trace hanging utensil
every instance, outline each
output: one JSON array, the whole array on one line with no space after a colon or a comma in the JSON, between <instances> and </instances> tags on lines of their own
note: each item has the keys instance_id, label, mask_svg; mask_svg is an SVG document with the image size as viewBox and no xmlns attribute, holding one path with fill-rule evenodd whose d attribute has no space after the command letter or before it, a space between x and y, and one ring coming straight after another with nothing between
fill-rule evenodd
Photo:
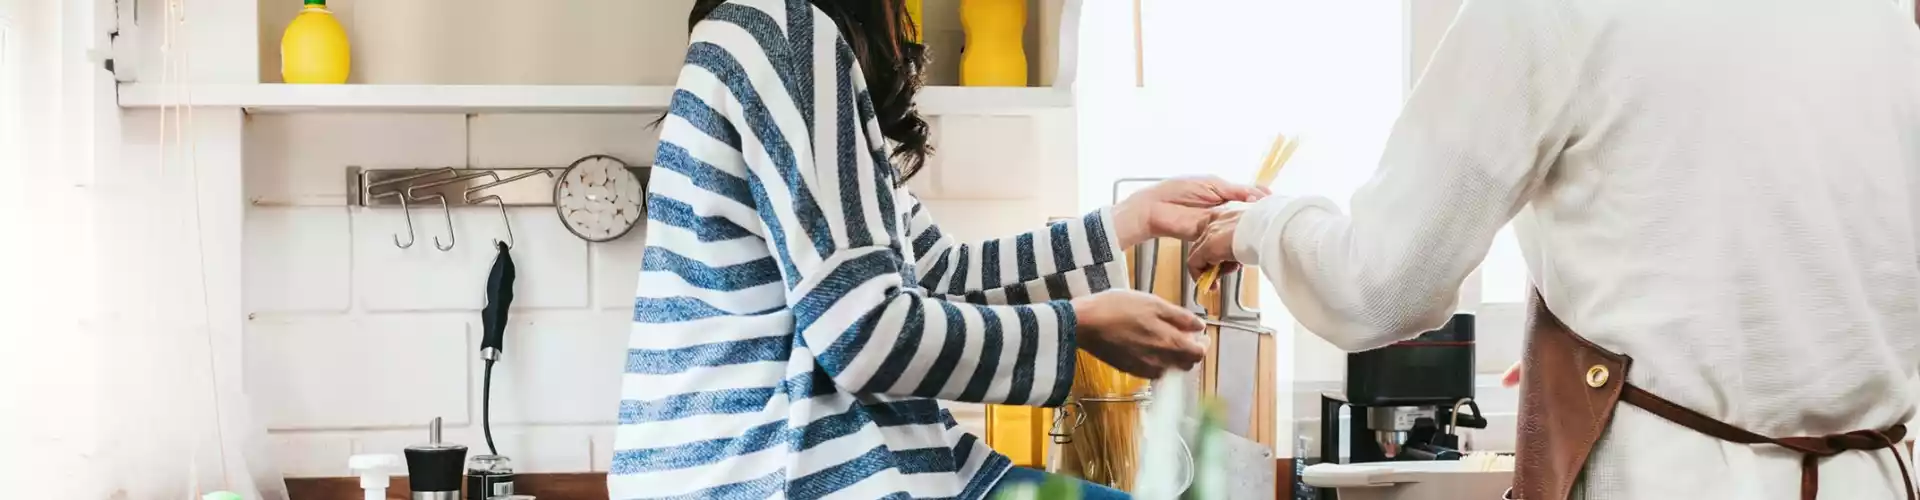
<instances>
[{"instance_id":1,"label":"hanging utensil","mask_svg":"<svg viewBox=\"0 0 1920 500\"><path fill-rule=\"evenodd\" d=\"M504 345L504 331L509 319L509 309L514 296L513 289L516 273L507 242L496 242L497 256L489 272L486 289L487 302L482 311L483 333L481 348L481 356L484 362L483 387L483 430L490 454L498 455L492 439L490 425L490 385L494 364L500 359Z\"/></svg>"}]
</instances>

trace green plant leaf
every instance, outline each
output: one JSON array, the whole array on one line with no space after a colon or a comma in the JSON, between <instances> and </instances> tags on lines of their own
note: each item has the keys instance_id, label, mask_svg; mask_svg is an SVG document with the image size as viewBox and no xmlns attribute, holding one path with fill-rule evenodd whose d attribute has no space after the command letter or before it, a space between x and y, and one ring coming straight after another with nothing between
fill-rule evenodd
<instances>
[{"instance_id":1,"label":"green plant leaf","mask_svg":"<svg viewBox=\"0 0 1920 500\"><path fill-rule=\"evenodd\" d=\"M1039 489L1033 485L1029 484L1017 484L1015 485L1008 485L998 488L999 491L993 496L994 500L1037 500L1039 496Z\"/></svg>"},{"instance_id":2,"label":"green plant leaf","mask_svg":"<svg viewBox=\"0 0 1920 500\"><path fill-rule=\"evenodd\" d=\"M1044 500L1079 500L1081 488L1077 480L1063 475L1051 475L1045 483L1040 487L1040 498Z\"/></svg>"}]
</instances>

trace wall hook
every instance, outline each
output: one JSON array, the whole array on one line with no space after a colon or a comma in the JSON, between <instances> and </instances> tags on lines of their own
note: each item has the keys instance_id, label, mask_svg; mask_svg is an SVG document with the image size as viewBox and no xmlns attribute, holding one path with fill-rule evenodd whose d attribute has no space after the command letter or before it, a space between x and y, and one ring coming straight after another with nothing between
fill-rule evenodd
<instances>
[{"instance_id":1,"label":"wall hook","mask_svg":"<svg viewBox=\"0 0 1920 500\"><path fill-rule=\"evenodd\" d=\"M506 208L504 201L497 195L488 195L477 198L469 198L467 201L471 203L482 201L492 201L499 209L507 236L505 244L508 248L512 248L516 242ZM494 241L497 243L502 243L497 237Z\"/></svg>"},{"instance_id":2,"label":"wall hook","mask_svg":"<svg viewBox=\"0 0 1920 500\"><path fill-rule=\"evenodd\" d=\"M436 248L444 252L452 249L457 243L457 238L452 221L450 207L444 195L437 193L432 193L427 198L436 199L442 206L447 229L448 242L443 245L437 235L433 237ZM412 191L419 186L407 188L406 197L416 197Z\"/></svg>"},{"instance_id":3,"label":"wall hook","mask_svg":"<svg viewBox=\"0 0 1920 500\"><path fill-rule=\"evenodd\" d=\"M407 204L405 196L398 197L403 213L407 228L407 233L409 237L405 243L402 244L397 234L392 235L393 240L397 247L403 249L408 249L415 243L416 238L411 218L410 209Z\"/></svg>"},{"instance_id":4,"label":"wall hook","mask_svg":"<svg viewBox=\"0 0 1920 500\"><path fill-rule=\"evenodd\" d=\"M457 183L484 177L490 177L498 181L498 175L490 170L481 172L465 175L460 175L447 179L407 186L405 198L423 199L424 198L437 199L442 206L447 225L448 241L443 247L438 236L434 236L435 246L442 251L449 251L455 246L457 239L454 230L449 203L444 195L440 193L432 193L426 197L414 194L415 189L431 188L449 184ZM445 171L455 171L451 167Z\"/></svg>"},{"instance_id":5,"label":"wall hook","mask_svg":"<svg viewBox=\"0 0 1920 500\"><path fill-rule=\"evenodd\" d=\"M516 242L507 210L505 201L497 195L489 195L476 198L471 195L476 192L536 175L544 174L550 177L554 176L551 171L544 169L538 169L504 179L500 179L496 176L496 182L470 188L465 191L466 201L470 204L480 201L491 200L499 209L508 238L505 245L510 248L515 246ZM501 242L496 238L495 243Z\"/></svg>"},{"instance_id":6,"label":"wall hook","mask_svg":"<svg viewBox=\"0 0 1920 500\"><path fill-rule=\"evenodd\" d=\"M398 189L384 193L373 194L370 198L376 199L382 197L393 196L397 198L403 211L409 237L405 243L401 242L397 234L392 237L397 248L405 249L410 248L416 241L415 231L411 219L410 208L407 203L410 193L403 193ZM442 174L455 174L456 170L451 166L422 173L371 183L366 186L368 192L372 192L373 188L410 181Z\"/></svg>"}]
</instances>

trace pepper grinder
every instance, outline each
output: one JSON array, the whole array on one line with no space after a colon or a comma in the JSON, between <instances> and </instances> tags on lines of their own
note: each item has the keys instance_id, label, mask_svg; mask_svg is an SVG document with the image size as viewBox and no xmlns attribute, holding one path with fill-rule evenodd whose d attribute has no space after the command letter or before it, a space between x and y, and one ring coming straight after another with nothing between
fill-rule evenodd
<instances>
[{"instance_id":1,"label":"pepper grinder","mask_svg":"<svg viewBox=\"0 0 1920 500\"><path fill-rule=\"evenodd\" d=\"M412 500L459 500L467 446L442 442L442 418L436 417L431 422L429 428L430 442L409 447L404 450L408 467Z\"/></svg>"}]
</instances>

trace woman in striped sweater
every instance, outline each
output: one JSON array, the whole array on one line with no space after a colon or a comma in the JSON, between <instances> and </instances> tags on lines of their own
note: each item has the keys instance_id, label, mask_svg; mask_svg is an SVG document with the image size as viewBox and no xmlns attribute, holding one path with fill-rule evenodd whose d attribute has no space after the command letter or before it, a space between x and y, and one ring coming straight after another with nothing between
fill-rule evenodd
<instances>
[{"instance_id":1,"label":"woman in striped sweater","mask_svg":"<svg viewBox=\"0 0 1920 500\"><path fill-rule=\"evenodd\" d=\"M1066 399L1078 347L1127 372L1150 377L1194 365L1204 351L1188 335L1203 328L1195 316L1155 297L1127 290L1120 249L1156 236L1195 238L1219 203L1257 199L1259 191L1210 179L1168 181L1113 207L1027 234L976 243L953 242L903 186L929 154L926 124L911 107L922 63L901 0L700 0L692 13L691 44L662 133L649 195L649 242L638 289L609 485L611 498L984 498L1002 481L1039 480L1038 471L1019 470L955 424L935 400L1053 406Z\"/></svg>"}]
</instances>

